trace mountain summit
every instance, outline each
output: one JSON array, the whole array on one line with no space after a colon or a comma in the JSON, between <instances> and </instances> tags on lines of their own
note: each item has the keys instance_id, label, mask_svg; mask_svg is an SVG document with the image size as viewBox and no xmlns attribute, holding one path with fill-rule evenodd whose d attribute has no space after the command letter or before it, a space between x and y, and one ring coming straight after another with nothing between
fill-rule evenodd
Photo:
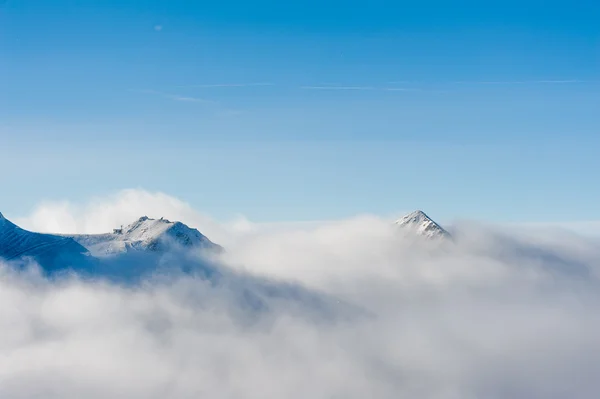
<instances>
[{"instance_id":1,"label":"mountain summit","mask_svg":"<svg viewBox=\"0 0 600 399\"><path fill-rule=\"evenodd\" d=\"M191 228L180 222L173 222L163 218L154 219L144 216L127 226L116 229L111 233L83 235L69 235L76 241L88 249L95 256L107 255L135 251L152 251L157 252L166 251L177 247L206 249L218 252L222 251L222 247L214 243L196 229Z\"/></svg>"},{"instance_id":2,"label":"mountain summit","mask_svg":"<svg viewBox=\"0 0 600 399\"><path fill-rule=\"evenodd\" d=\"M421 236L424 236L428 238L449 238L450 234L421 210L417 210L412 212L397 220L395 224L405 229L412 231Z\"/></svg>"}]
</instances>

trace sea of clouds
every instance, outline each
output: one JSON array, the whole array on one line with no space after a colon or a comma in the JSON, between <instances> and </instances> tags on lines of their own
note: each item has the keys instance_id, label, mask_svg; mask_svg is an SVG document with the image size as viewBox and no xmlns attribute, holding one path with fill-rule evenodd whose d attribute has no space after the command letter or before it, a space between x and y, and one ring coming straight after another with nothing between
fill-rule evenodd
<instances>
[{"instance_id":1,"label":"sea of clouds","mask_svg":"<svg viewBox=\"0 0 600 399\"><path fill-rule=\"evenodd\" d=\"M209 263L220 273L218 281L206 274L173 272L131 283L69 275L48 279L33 265L21 271L0 263L0 398L235 398L288 399L323 398L397 398L474 399L597 398L600 393L600 240L560 230L492 227L474 223L453 226L454 241L443 243L424 242L401 235L388 220L363 215L348 220L310 224L259 225L243 219L221 224L197 212L188 204L164 194L129 190L85 204L43 203L29 216L13 220L25 228L56 233L90 233L107 231L145 215L183 221L227 248L224 256ZM206 262L198 255L164 262Z\"/></svg>"}]
</instances>

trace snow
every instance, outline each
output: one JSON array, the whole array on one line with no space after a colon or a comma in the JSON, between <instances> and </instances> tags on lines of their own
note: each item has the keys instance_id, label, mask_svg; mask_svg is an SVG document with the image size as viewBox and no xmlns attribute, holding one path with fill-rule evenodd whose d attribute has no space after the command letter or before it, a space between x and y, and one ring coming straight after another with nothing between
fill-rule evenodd
<instances>
[{"instance_id":1,"label":"snow","mask_svg":"<svg viewBox=\"0 0 600 399\"><path fill-rule=\"evenodd\" d=\"M417 210L412 212L397 220L395 224L407 230L428 238L449 238L450 234L421 210Z\"/></svg>"},{"instance_id":2,"label":"snow","mask_svg":"<svg viewBox=\"0 0 600 399\"><path fill-rule=\"evenodd\" d=\"M121 229L115 229L114 233L83 235L72 235L68 236L90 250L93 256L101 256L141 250L162 251L177 247L206 249L220 252L222 248L208 239L196 229L191 228L180 222L174 222L164 219L153 219L143 216L131 224Z\"/></svg>"},{"instance_id":3,"label":"snow","mask_svg":"<svg viewBox=\"0 0 600 399\"><path fill-rule=\"evenodd\" d=\"M134 251L165 251L176 248L202 249L219 252L224 249L211 241L197 230L189 227L180 222L172 222L163 218L156 220L144 216L122 229L116 229L113 233L86 235L64 235L46 234L27 231L19 227L8 220L0 212L0 258L7 260L20 259L27 257L31 257L46 268L59 267L94 259L95 257Z\"/></svg>"},{"instance_id":4,"label":"snow","mask_svg":"<svg viewBox=\"0 0 600 399\"><path fill-rule=\"evenodd\" d=\"M51 266L55 266L58 261L71 263L81 259L89 253L85 248L70 238L56 235L31 232L20 228L8 220L0 212L0 258L7 260L30 257L41 263Z\"/></svg>"}]
</instances>

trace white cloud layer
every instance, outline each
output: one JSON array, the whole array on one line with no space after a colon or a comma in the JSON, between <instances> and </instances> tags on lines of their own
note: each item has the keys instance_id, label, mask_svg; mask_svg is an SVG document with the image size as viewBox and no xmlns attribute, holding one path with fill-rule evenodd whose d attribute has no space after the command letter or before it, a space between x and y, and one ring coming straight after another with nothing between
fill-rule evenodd
<instances>
[{"instance_id":1,"label":"white cloud layer","mask_svg":"<svg viewBox=\"0 0 600 399\"><path fill-rule=\"evenodd\" d=\"M244 285L217 284L187 275L132 286L73 278L47 280L32 272L16 272L6 266L0 267L0 392L0 397L21 398L274 398L392 398L475 399L596 398L600 389L600 327L599 240L561 232L501 230L472 226L458 228L455 243L427 244L400 236L384 221L370 216L312 226L258 229L250 223L243 234L229 226L221 227L193 210L189 205L162 194L127 191L107 200L98 200L89 205L43 205L27 221L39 230L102 232L138 217L140 211L183 221L205 232L213 224L231 244L222 262L236 274L244 270L274 282L291 280L369 310L371 316L325 321L303 317L293 310L293 302L268 299L270 309L249 323L238 293Z\"/></svg>"}]
</instances>

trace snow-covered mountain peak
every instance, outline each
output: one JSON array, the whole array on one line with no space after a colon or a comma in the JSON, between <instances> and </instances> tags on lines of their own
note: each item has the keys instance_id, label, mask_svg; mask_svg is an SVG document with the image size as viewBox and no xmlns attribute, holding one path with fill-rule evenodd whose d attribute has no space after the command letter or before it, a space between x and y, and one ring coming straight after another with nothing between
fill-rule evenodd
<instances>
[{"instance_id":1,"label":"snow-covered mountain peak","mask_svg":"<svg viewBox=\"0 0 600 399\"><path fill-rule=\"evenodd\" d=\"M57 267L62 264L65 265L86 262L88 250L70 238L57 235L37 233L24 230L13 223L0 214L0 258L7 260L29 257L34 259L41 264L47 267Z\"/></svg>"},{"instance_id":2,"label":"snow-covered mountain peak","mask_svg":"<svg viewBox=\"0 0 600 399\"><path fill-rule=\"evenodd\" d=\"M147 216L143 216L129 225L114 229L112 233L88 235L76 235L72 236L76 241L87 248L95 255L113 254L138 250L162 251L174 247L198 248L220 251L223 249L219 245L215 244L197 230L179 222L173 222L163 218L153 219Z\"/></svg>"},{"instance_id":3,"label":"snow-covered mountain peak","mask_svg":"<svg viewBox=\"0 0 600 399\"><path fill-rule=\"evenodd\" d=\"M411 230L422 236L430 238L445 238L450 236L450 234L438 224L434 221L424 212L420 210L416 210L397 220L395 224L403 228Z\"/></svg>"},{"instance_id":4,"label":"snow-covered mountain peak","mask_svg":"<svg viewBox=\"0 0 600 399\"><path fill-rule=\"evenodd\" d=\"M115 229L112 233L117 234L127 235L131 237L136 237L142 239L152 239L172 230L176 230L181 233L193 235L197 235L196 232L199 233L196 229L192 229L180 222L172 222L164 218L156 219L152 219L146 216L143 216L133 223L122 229Z\"/></svg>"},{"instance_id":5,"label":"snow-covered mountain peak","mask_svg":"<svg viewBox=\"0 0 600 399\"><path fill-rule=\"evenodd\" d=\"M422 219L426 219L431 220L427 214L421 210L416 210L408 214L403 217L405 219L415 218Z\"/></svg>"}]
</instances>

